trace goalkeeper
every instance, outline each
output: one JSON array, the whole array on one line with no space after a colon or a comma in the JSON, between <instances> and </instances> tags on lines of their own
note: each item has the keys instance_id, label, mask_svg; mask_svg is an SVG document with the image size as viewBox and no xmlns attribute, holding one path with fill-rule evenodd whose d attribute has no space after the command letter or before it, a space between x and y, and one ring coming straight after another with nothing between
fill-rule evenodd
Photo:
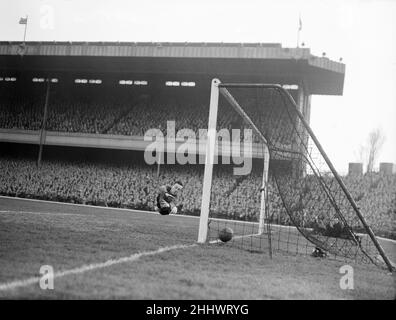
<instances>
[{"instance_id":1,"label":"goalkeeper","mask_svg":"<svg viewBox=\"0 0 396 320\"><path fill-rule=\"evenodd\" d=\"M175 202L178 192L183 189L183 185L180 181L176 181L173 185L174 186L164 185L159 188L159 194L157 195L156 204L156 210L162 215L176 214L178 212L178 208L176 207Z\"/></svg>"}]
</instances>

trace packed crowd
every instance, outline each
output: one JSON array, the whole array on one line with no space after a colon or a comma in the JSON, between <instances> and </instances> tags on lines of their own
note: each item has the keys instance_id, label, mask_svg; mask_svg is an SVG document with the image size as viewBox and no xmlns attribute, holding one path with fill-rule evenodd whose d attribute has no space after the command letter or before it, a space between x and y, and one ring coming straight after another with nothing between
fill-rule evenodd
<instances>
[{"instance_id":1,"label":"packed crowd","mask_svg":"<svg viewBox=\"0 0 396 320\"><path fill-rule=\"evenodd\" d=\"M183 129L191 129L187 136L199 137L203 132L198 129L207 129L209 110L208 101L187 96L163 96L156 98L138 92L118 91L110 92L97 89L83 89L71 91L53 90L49 98L46 125L46 130L53 131L81 133L127 135L138 135L143 136L149 129L156 128L165 132L167 125L167 121L175 121L176 131ZM20 90L0 95L0 128L32 130L37 130L41 129L44 113L45 96L43 90L38 90L20 94ZM264 100L241 98L243 105L250 117L261 124L263 131L271 125L284 128L292 128L282 123L288 120L281 117L275 101L268 101ZM247 127L240 116L225 101L220 100L217 129L242 129L241 135L243 140L243 129ZM280 141L290 138L291 133L284 129L271 133L278 135L275 140ZM258 136L254 136L255 141L259 142ZM147 96L143 100L141 96Z\"/></svg>"},{"instance_id":2,"label":"packed crowd","mask_svg":"<svg viewBox=\"0 0 396 320\"><path fill-rule=\"evenodd\" d=\"M368 220L369 224L375 226L375 229L380 230L387 230L392 234L396 233L396 175L386 175L378 173L370 173L363 176L349 176L345 181L348 189L352 194L358 205L363 212L368 214Z\"/></svg>"},{"instance_id":3,"label":"packed crowd","mask_svg":"<svg viewBox=\"0 0 396 320\"><path fill-rule=\"evenodd\" d=\"M150 128L166 128L167 121L175 121L177 130L184 128L195 130L207 127L208 107L199 103L183 103L178 100L165 97L157 101L140 99L144 94L124 91L110 93L96 89L95 91L77 90L71 92L58 90L51 93L48 105L48 113L46 123L46 129L52 131L125 135L143 135ZM0 95L0 128L32 130L39 130L42 124L44 113L45 96L43 91L30 91L24 94L14 90Z\"/></svg>"},{"instance_id":4,"label":"packed crowd","mask_svg":"<svg viewBox=\"0 0 396 320\"><path fill-rule=\"evenodd\" d=\"M0 97L0 128L14 129L31 130L39 130L41 127L43 114L39 107L42 106L42 101L39 99L34 99L22 96L13 96L1 94Z\"/></svg>"},{"instance_id":5,"label":"packed crowd","mask_svg":"<svg viewBox=\"0 0 396 320\"><path fill-rule=\"evenodd\" d=\"M122 116L130 111L133 107L132 102L135 101L128 96L119 95L116 99L108 96L105 92L97 92L93 95L86 96L83 92L77 92L73 95L64 96L64 94L58 92L54 92L49 99L45 130L64 132L91 133L106 133ZM35 130L41 129L44 116L44 108L45 100L42 93L32 92L28 96L20 95L15 98L16 94L9 94L3 95L0 99L0 128L14 129Z\"/></svg>"},{"instance_id":6,"label":"packed crowd","mask_svg":"<svg viewBox=\"0 0 396 320\"><path fill-rule=\"evenodd\" d=\"M198 129L207 127L207 120L206 118L208 110L207 106L203 105L196 105L188 103L182 104L175 101L151 101L149 104L145 103L136 104L133 109L110 128L108 133L122 135L138 135L143 136L148 130L153 128L162 130L165 135L168 121L174 121L176 132L182 129L191 129L194 133L193 138L197 132L198 134Z\"/></svg>"},{"instance_id":7,"label":"packed crowd","mask_svg":"<svg viewBox=\"0 0 396 320\"><path fill-rule=\"evenodd\" d=\"M162 166L160 176L156 175L156 167L142 164L120 165L112 165L95 163L44 161L39 169L33 160L2 157L0 161L0 194L5 195L77 203L150 210L154 210L156 193L160 185L169 184L176 180L181 180L185 186L177 202L182 213L198 215L200 211L203 174L203 168L195 166ZM254 172L248 176L238 177L232 175L230 169L222 166L215 166L212 188L211 211L212 217L228 217L245 220L257 220L260 206L260 198L261 176L259 172ZM347 176L343 178L369 224L379 234L396 238L396 175L388 176L372 174L359 177ZM283 224L291 223L275 185L274 181L270 180L268 203L272 222ZM321 210L317 206L309 209L315 214Z\"/></svg>"}]
</instances>

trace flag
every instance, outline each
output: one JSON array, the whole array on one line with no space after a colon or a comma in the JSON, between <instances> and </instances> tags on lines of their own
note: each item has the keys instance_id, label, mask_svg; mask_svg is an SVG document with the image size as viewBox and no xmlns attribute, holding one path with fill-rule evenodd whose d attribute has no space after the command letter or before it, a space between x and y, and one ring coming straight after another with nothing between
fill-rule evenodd
<instances>
[{"instance_id":1,"label":"flag","mask_svg":"<svg viewBox=\"0 0 396 320\"><path fill-rule=\"evenodd\" d=\"M302 29L302 23L301 16L299 16L299 31L303 30Z\"/></svg>"},{"instance_id":2,"label":"flag","mask_svg":"<svg viewBox=\"0 0 396 320\"><path fill-rule=\"evenodd\" d=\"M20 18L19 23L20 24L25 24L26 26L27 22L27 18Z\"/></svg>"}]
</instances>

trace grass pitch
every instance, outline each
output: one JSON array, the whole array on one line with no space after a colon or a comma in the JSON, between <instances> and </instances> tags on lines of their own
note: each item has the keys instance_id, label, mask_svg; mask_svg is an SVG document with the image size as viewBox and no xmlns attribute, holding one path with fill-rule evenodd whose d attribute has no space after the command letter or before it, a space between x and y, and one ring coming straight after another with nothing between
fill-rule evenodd
<instances>
[{"instance_id":1,"label":"grass pitch","mask_svg":"<svg viewBox=\"0 0 396 320\"><path fill-rule=\"evenodd\" d=\"M272 261L266 253L250 253L227 244L217 244L197 245L198 219L184 216L165 216L144 212L14 199L0 197L0 299L36 298L55 299L394 299L396 295L395 276L373 266L351 264L354 268L354 290L342 290L339 285L342 274L338 271L345 262L316 258L299 254L285 254L275 251ZM38 282L41 265L51 265L55 271L54 290L41 290ZM384 249L394 260L396 244L392 242L383 242Z\"/></svg>"}]
</instances>

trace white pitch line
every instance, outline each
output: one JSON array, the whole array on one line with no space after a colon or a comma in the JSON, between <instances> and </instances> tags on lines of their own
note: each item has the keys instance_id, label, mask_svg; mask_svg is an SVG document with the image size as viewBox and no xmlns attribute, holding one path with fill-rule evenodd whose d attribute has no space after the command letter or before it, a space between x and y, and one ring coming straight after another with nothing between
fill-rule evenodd
<instances>
[{"instance_id":1,"label":"white pitch line","mask_svg":"<svg viewBox=\"0 0 396 320\"><path fill-rule=\"evenodd\" d=\"M233 236L231 240L232 240L248 237L258 236L262 236L264 234L257 233L253 233L255 234L241 235L237 236ZM209 241L209 245L210 244L220 243L224 241L222 241L219 239L215 240Z\"/></svg>"},{"instance_id":2,"label":"white pitch line","mask_svg":"<svg viewBox=\"0 0 396 320\"><path fill-rule=\"evenodd\" d=\"M55 201L36 199L24 198L20 197L4 196L0 196L0 200L2 198L17 201L19 200L29 202L33 202L51 204L55 204L67 206L81 207L85 208L89 207L92 208L96 208L108 210L118 211L133 212L131 211L146 213L154 213L154 211L137 210L133 209L124 208L110 207L92 205L84 204L71 203L65 202Z\"/></svg>"},{"instance_id":3,"label":"white pitch line","mask_svg":"<svg viewBox=\"0 0 396 320\"><path fill-rule=\"evenodd\" d=\"M194 244L184 245L178 245L163 247L153 251L147 251L134 254L130 256L124 257L117 259L112 259L105 262L86 265L81 266L81 267L58 272L54 273L53 279L75 274L81 274L90 271L103 268L122 263L135 261L145 256L150 256L173 250L180 249L191 248L199 245L195 242ZM13 281L6 283L0 283L0 291L4 291L11 290L36 284L40 282L41 277L33 277L25 279ZM252 235L238 236L233 237L233 239L236 239L249 236L254 236L259 234L250 234ZM220 242L220 240L214 240L209 242L209 244L214 244Z\"/></svg>"},{"instance_id":4,"label":"white pitch line","mask_svg":"<svg viewBox=\"0 0 396 320\"><path fill-rule=\"evenodd\" d=\"M195 243L194 244L184 245L178 245L163 247L153 251L146 251L130 255L131 256L124 257L117 259L112 259L105 262L85 265L77 268L67 270L54 273L54 279L70 275L77 274L81 274L90 271L107 267L114 265L123 263L136 261L142 257L155 255L172 250L190 248L199 245ZM25 279L13 281L6 283L0 283L0 291L12 290L17 288L26 287L30 285L35 284L40 282L41 277L33 277Z\"/></svg>"},{"instance_id":5,"label":"white pitch line","mask_svg":"<svg viewBox=\"0 0 396 320\"><path fill-rule=\"evenodd\" d=\"M384 238L379 236L376 236L377 239L387 242L395 243L396 245L396 240L388 238Z\"/></svg>"},{"instance_id":6,"label":"white pitch line","mask_svg":"<svg viewBox=\"0 0 396 320\"><path fill-rule=\"evenodd\" d=\"M57 215L64 216L62 215L70 216L68 215L79 216L87 216L87 217L92 216L94 215L88 214L69 213L63 213L49 212L29 211L11 210L0 210L0 214L28 214L47 215Z\"/></svg>"}]
</instances>

